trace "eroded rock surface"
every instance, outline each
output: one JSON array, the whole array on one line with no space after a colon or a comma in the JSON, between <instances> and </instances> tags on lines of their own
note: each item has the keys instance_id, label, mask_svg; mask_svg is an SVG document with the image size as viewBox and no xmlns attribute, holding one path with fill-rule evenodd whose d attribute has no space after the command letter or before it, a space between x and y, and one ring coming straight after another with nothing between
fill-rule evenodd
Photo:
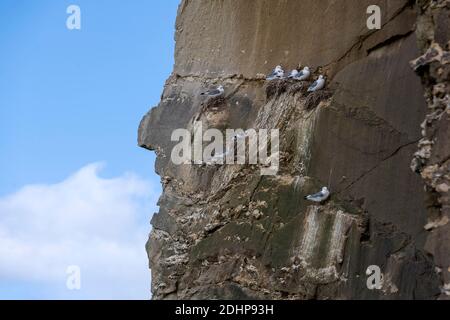
<instances>
[{"instance_id":1,"label":"eroded rock surface","mask_svg":"<svg viewBox=\"0 0 450 320\"><path fill-rule=\"evenodd\" d=\"M422 139L418 143L419 150L415 153L411 166L412 170L420 174L424 182L427 195L428 222L424 228L428 231L426 247L427 252L431 254L436 265L436 270L440 277L441 299L450 299L450 146L450 26L449 22L450 16L450 1L440 0L442 1L421 1L418 6L418 32L419 42L423 55L412 61L411 65L421 78L425 89L425 96L428 108L425 119L421 125Z\"/></svg>"},{"instance_id":2,"label":"eroded rock surface","mask_svg":"<svg viewBox=\"0 0 450 320\"><path fill-rule=\"evenodd\" d=\"M153 299L245 299L249 298L280 299L433 299L444 296L449 254L435 242L449 236L448 225L437 222L433 236L423 227L429 224L430 207L424 198L422 179L409 168L419 142L424 143L420 126L427 114L430 94L424 99L424 88L409 63L424 53L427 42L423 36L428 8L407 0L375 1L256 0L252 1L228 0L223 1L185 0L180 4L176 26L176 52L174 72L167 82L160 103L143 118L139 130L139 145L157 152L156 172L161 176L164 191L159 201L160 209L152 219L152 230L147 246L152 276ZM194 131L194 121L202 121L203 129L280 129L280 169L277 176L261 176L259 165L174 165L169 159L174 143L169 140L174 129L185 128ZM324 73L329 81L326 90L314 93L305 91L311 82L295 82L280 80L267 84L262 75L281 62L287 68L294 68L299 64L311 66L315 77ZM432 149L440 148L434 157L419 159L422 176L429 166L446 164L445 152L448 148L448 124L432 119L436 141ZM371 32L366 26L366 8L377 1L383 12L383 28ZM369 265L379 265L385 275L381 290L368 290L366 270ZM436 64L436 69L426 69L424 84L427 92L434 76L448 87L448 72L440 73L437 66L444 62L423 60L426 66ZM303 198L325 185L332 190L332 198L322 206L308 202ZM221 83L227 88L224 99L207 100L199 95L203 88ZM448 202L448 181L441 177L426 184L441 195L442 209ZM448 109L448 93L436 92L442 85L432 91ZM439 20L448 23L448 16L433 11ZM440 27L436 33L443 40L448 33ZM443 219L443 211L439 206L436 218ZM442 52L449 49L440 39ZM442 0L445 11L449 4Z\"/></svg>"}]
</instances>

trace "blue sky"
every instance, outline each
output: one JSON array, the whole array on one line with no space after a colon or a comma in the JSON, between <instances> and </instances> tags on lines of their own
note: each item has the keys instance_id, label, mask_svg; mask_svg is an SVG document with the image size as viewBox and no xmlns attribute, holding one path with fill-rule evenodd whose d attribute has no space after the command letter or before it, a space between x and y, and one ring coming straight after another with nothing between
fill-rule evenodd
<instances>
[{"instance_id":1,"label":"blue sky","mask_svg":"<svg viewBox=\"0 0 450 320\"><path fill-rule=\"evenodd\" d=\"M142 116L159 101L163 86L172 69L174 45L174 26L179 0L152 1L144 0L79 0L75 1L53 0L28 1L20 0L1 0L0 6L0 242L8 243L0 254L0 298L66 299L148 298L149 279L144 248L145 239L148 232L150 215L157 210L156 201L160 192L159 179L154 173L154 154L137 147L137 127ZM65 264L80 264L82 289L77 291L66 290ZM66 29L67 7L73 3L81 8L81 30Z\"/></svg>"}]
</instances>

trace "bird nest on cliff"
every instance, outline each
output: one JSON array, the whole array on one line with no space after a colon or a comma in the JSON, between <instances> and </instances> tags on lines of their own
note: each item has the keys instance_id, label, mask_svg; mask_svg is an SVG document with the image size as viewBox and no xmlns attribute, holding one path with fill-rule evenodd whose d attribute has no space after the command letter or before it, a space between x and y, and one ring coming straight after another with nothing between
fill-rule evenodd
<instances>
[{"instance_id":1,"label":"bird nest on cliff","mask_svg":"<svg viewBox=\"0 0 450 320\"><path fill-rule=\"evenodd\" d=\"M202 110L204 111L208 110L209 111L216 111L225 106L226 105L225 100L226 99L222 96L218 97L213 97L208 99L202 103Z\"/></svg>"},{"instance_id":2,"label":"bird nest on cliff","mask_svg":"<svg viewBox=\"0 0 450 320\"><path fill-rule=\"evenodd\" d=\"M329 90L320 90L322 91L318 91L310 93L307 97L305 103L305 108L306 110L310 110L316 107L324 100L328 99L332 96L332 92Z\"/></svg>"},{"instance_id":3,"label":"bird nest on cliff","mask_svg":"<svg viewBox=\"0 0 450 320\"><path fill-rule=\"evenodd\" d=\"M266 94L267 100L275 96L278 96L286 92L290 94L295 94L299 92L306 94L309 85L307 81L299 81L291 79L282 79L278 80L274 80L269 82L266 87Z\"/></svg>"},{"instance_id":4,"label":"bird nest on cliff","mask_svg":"<svg viewBox=\"0 0 450 320\"><path fill-rule=\"evenodd\" d=\"M268 83L266 87L266 95L267 99L269 99L275 96L278 96L286 92L291 83L292 82L288 79L281 79L277 80L273 80L269 82Z\"/></svg>"},{"instance_id":5,"label":"bird nest on cliff","mask_svg":"<svg viewBox=\"0 0 450 320\"><path fill-rule=\"evenodd\" d=\"M293 94L297 94L295 93L301 92L302 94L306 94L309 86L309 83L306 81L295 81L295 82L291 84L288 90L288 93Z\"/></svg>"}]
</instances>

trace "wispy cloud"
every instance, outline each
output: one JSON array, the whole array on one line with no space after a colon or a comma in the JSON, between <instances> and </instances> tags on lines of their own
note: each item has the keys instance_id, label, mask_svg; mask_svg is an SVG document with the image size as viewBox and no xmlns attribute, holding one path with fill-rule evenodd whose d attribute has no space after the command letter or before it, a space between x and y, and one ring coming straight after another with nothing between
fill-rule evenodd
<instances>
[{"instance_id":1,"label":"wispy cloud","mask_svg":"<svg viewBox=\"0 0 450 320\"><path fill-rule=\"evenodd\" d=\"M0 199L0 298L43 298L104 299L127 298L146 299L150 296L149 290L150 278L144 246L149 230L148 219L154 208L154 204L158 191L148 182L132 174L125 174L119 177L108 179L98 177L102 164L95 163L84 167L61 183L50 185L27 185L17 192ZM71 265L78 265L81 269L81 291L71 291L66 288L66 268ZM33 294L32 290L40 290L40 295ZM13 286L22 287L22 292Z\"/></svg>"}]
</instances>

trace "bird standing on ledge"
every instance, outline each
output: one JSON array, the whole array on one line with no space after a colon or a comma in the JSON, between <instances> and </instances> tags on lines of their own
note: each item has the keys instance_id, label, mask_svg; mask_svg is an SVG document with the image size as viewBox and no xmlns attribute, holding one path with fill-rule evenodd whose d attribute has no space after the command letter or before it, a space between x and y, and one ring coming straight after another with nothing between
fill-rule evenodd
<instances>
[{"instance_id":1,"label":"bird standing on ledge","mask_svg":"<svg viewBox=\"0 0 450 320\"><path fill-rule=\"evenodd\" d=\"M308 79L311 73L309 67L305 66L294 78L294 79L299 81L303 81Z\"/></svg>"},{"instance_id":2,"label":"bird standing on ledge","mask_svg":"<svg viewBox=\"0 0 450 320\"><path fill-rule=\"evenodd\" d=\"M330 195L330 192L327 187L323 187L321 191L315 194L306 196L305 197L306 200L318 203L320 203L328 199Z\"/></svg>"},{"instance_id":3,"label":"bird standing on ledge","mask_svg":"<svg viewBox=\"0 0 450 320\"><path fill-rule=\"evenodd\" d=\"M323 76L324 75L320 75L318 79L309 87L308 92L314 92L323 89L325 85L325 80Z\"/></svg>"},{"instance_id":4,"label":"bird standing on ledge","mask_svg":"<svg viewBox=\"0 0 450 320\"><path fill-rule=\"evenodd\" d=\"M270 81L273 80L278 79L282 79L284 76L284 71L281 66L278 65L272 72L271 74L267 76L266 80Z\"/></svg>"},{"instance_id":5,"label":"bird standing on ledge","mask_svg":"<svg viewBox=\"0 0 450 320\"><path fill-rule=\"evenodd\" d=\"M293 79L295 79L299 73L300 72L296 69L295 69L291 71L288 77L288 78Z\"/></svg>"},{"instance_id":6,"label":"bird standing on ledge","mask_svg":"<svg viewBox=\"0 0 450 320\"><path fill-rule=\"evenodd\" d=\"M224 87L221 85L217 87L218 88L208 90L200 94L201 96L216 97L223 95L224 91Z\"/></svg>"}]
</instances>

